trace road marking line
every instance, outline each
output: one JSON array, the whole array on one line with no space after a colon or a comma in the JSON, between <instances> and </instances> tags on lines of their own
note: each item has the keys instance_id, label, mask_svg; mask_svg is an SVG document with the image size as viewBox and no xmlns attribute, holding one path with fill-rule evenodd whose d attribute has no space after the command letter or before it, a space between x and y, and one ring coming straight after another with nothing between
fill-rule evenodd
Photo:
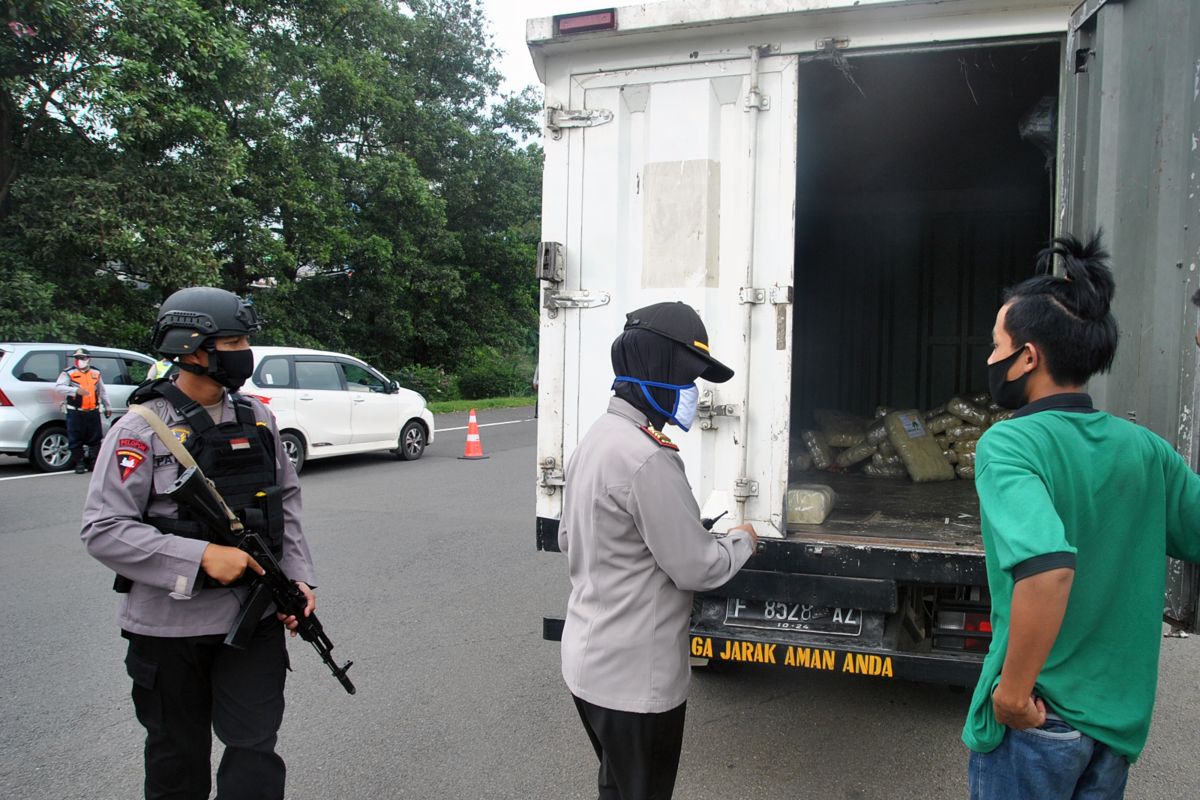
<instances>
[{"instance_id":1,"label":"road marking line","mask_svg":"<svg viewBox=\"0 0 1200 800\"><path fill-rule=\"evenodd\" d=\"M64 471L62 472L41 473L35 474L14 476L10 477L0 478L0 482L5 481L33 478L53 477L74 474L73 472L68 472Z\"/></svg>"},{"instance_id":2,"label":"road marking line","mask_svg":"<svg viewBox=\"0 0 1200 800\"><path fill-rule=\"evenodd\" d=\"M536 421L533 417L529 419L517 420L490 423L478 424L477 427L488 427L504 425L521 423L525 422ZM442 428L435 429L435 433L440 433L464 430L466 430L468 426L464 426L460 427Z\"/></svg>"}]
</instances>

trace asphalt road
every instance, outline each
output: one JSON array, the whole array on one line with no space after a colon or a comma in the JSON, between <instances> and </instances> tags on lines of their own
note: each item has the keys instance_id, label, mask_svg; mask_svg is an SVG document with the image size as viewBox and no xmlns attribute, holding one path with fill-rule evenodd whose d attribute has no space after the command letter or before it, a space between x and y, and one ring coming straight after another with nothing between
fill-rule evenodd
<instances>
[{"instance_id":1,"label":"asphalt road","mask_svg":"<svg viewBox=\"0 0 1200 800\"><path fill-rule=\"evenodd\" d=\"M340 658L351 658L358 695L347 696L304 642L291 642L293 667L279 749L289 764L289 798L594 798L595 760L558 673L557 646L540 640L540 617L561 611L568 590L562 557L533 550L534 426L528 409L480 413L486 461L461 461L464 431L448 431L415 463L375 454L309 463L303 475L305 526L318 567L320 612ZM0 796L16 800L140 797L141 730L133 718L108 573L86 555L77 537L86 476L37 476L24 461L0 457L0 682ZM676 797L684 800L965 798L965 750L957 739L968 697L945 688L823 673L786 673L750 666L694 677ZM1200 796L1200 639L1164 640L1159 699L1149 747L1132 774L1128 798L1175 800ZM466 425L460 416L438 419L439 429Z\"/></svg>"}]
</instances>

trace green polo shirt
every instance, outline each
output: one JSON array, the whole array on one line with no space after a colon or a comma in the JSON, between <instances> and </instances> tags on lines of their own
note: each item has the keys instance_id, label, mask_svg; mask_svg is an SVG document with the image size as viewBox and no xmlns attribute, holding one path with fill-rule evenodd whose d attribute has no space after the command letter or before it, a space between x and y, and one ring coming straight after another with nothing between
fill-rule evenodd
<instances>
[{"instance_id":1,"label":"green polo shirt","mask_svg":"<svg viewBox=\"0 0 1200 800\"><path fill-rule=\"evenodd\" d=\"M1074 567L1075 574L1062 627L1036 683L1035 694L1070 725L1135 761L1147 739L1156 689L1165 587L1166 555L1200 563L1200 480L1168 443L1146 429L1093 409L1088 395L1062 393L1026 406L1014 418L991 427L978 442L976 475L992 609L993 636L961 738L972 751L989 752L1001 744L1006 729L994 717L991 696L999 680L1008 645L1011 600L1015 581L1055 568Z\"/></svg>"}]
</instances>

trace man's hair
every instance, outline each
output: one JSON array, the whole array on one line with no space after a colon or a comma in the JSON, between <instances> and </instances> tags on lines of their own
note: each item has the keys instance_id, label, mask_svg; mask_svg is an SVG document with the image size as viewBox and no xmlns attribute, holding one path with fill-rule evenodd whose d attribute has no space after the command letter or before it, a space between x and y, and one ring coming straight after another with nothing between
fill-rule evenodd
<instances>
[{"instance_id":1,"label":"man's hair","mask_svg":"<svg viewBox=\"0 0 1200 800\"><path fill-rule=\"evenodd\" d=\"M1191 296L1191 302L1196 305L1200 307L1200 288Z\"/></svg>"},{"instance_id":2,"label":"man's hair","mask_svg":"<svg viewBox=\"0 0 1200 800\"><path fill-rule=\"evenodd\" d=\"M1030 342L1037 346L1054 382L1065 385L1082 385L1094 374L1108 371L1112 366L1119 338L1117 323L1110 310L1116 283L1107 263L1109 255L1102 247L1099 231L1085 246L1071 234L1055 238L1050 246L1038 254L1037 275L1005 292L1004 300L1009 307L1004 326L1018 347ZM1054 255L1061 258L1066 273L1062 276L1052 275Z\"/></svg>"}]
</instances>

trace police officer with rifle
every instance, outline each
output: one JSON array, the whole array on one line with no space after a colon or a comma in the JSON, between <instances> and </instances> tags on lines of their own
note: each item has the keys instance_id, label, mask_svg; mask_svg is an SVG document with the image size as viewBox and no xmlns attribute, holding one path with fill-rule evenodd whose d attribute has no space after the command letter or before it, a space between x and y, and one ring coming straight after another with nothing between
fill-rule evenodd
<instances>
[{"instance_id":1,"label":"police officer with rifle","mask_svg":"<svg viewBox=\"0 0 1200 800\"><path fill-rule=\"evenodd\" d=\"M172 294L161 306L153 334L154 349L177 360L179 375L142 384L129 399L131 413L121 417L103 443L85 505L81 536L90 554L118 574L113 588L122 594L117 620L129 645L125 661L137 718L145 728L145 797L150 798L208 799L211 787L210 755L213 732L226 745L216 778L219 800L284 798L285 764L274 750L284 707L283 689L288 665L284 626L312 641L349 691L354 687L327 655L332 646L316 621L313 566L300 523L301 499L298 479L281 446L274 417L261 402L236 393L254 369L248 336L261 328L253 307L228 291L195 286ZM211 510L214 506L229 524L214 527Z\"/></svg>"}]
</instances>

